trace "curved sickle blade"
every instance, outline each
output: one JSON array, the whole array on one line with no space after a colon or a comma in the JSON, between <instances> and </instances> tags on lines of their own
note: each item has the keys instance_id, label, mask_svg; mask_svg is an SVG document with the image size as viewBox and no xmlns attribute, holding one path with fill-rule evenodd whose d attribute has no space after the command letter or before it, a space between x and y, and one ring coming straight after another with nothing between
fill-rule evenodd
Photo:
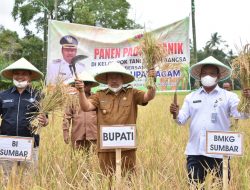
<instances>
[{"instance_id":1,"label":"curved sickle blade","mask_svg":"<svg viewBox=\"0 0 250 190\"><path fill-rule=\"evenodd\" d=\"M75 56L73 59L72 57L71 64L69 66L72 73L72 69L74 74L76 78L77 80L78 78L78 76L77 76L75 64L79 61L87 58L89 56L83 55L79 55Z\"/></svg>"}]
</instances>

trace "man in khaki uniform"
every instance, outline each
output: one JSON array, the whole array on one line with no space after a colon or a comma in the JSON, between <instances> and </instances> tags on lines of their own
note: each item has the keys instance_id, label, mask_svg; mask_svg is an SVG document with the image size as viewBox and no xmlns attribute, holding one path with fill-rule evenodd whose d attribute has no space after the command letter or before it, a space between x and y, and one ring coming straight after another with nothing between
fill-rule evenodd
<instances>
[{"instance_id":1,"label":"man in khaki uniform","mask_svg":"<svg viewBox=\"0 0 250 190\"><path fill-rule=\"evenodd\" d=\"M100 125L113 125L136 124L138 105L146 106L148 102L154 98L156 90L155 87L149 89L146 93L143 91L135 89L130 86L122 86L131 82L134 80L134 76L129 73L126 69L117 62L114 62L105 67L102 72L96 75L95 78L96 81L108 85L108 88L98 91L95 95L90 96L88 100L83 92L84 84L80 81L76 79L76 87L80 92L80 105L82 110L86 111L97 110L98 126L98 139L97 144L100 166L104 174L113 174L115 169L115 150L100 150ZM127 150L123 150L121 155L122 159L122 171L125 172L129 171L133 172L135 170L136 160L136 149L129 149ZM149 73L150 76L154 76L156 71L152 70Z\"/></svg>"},{"instance_id":2,"label":"man in khaki uniform","mask_svg":"<svg viewBox=\"0 0 250 190\"><path fill-rule=\"evenodd\" d=\"M78 92L73 86L72 88L76 90L69 93L73 96L71 96L71 100L66 108L64 115L62 129L63 127L63 135L65 143L67 144L69 143L70 135L70 126L71 128L71 142L74 149L79 149L83 148L87 150L87 152L90 148L92 144L96 144L97 138L97 120L96 111L93 111L85 112L80 109L78 97ZM79 75L79 79L85 83L84 88L85 96L88 97L91 95L91 88L99 85L94 79L92 76L85 72L83 72ZM69 79L71 80L66 81L67 84L74 86L74 82L75 82L73 78Z\"/></svg>"}]
</instances>

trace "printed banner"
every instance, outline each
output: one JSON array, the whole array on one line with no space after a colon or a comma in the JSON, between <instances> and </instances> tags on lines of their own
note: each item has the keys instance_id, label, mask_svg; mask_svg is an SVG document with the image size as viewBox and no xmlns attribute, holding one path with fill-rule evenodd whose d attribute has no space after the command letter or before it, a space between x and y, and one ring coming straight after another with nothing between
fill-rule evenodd
<instances>
[{"instance_id":1,"label":"printed banner","mask_svg":"<svg viewBox=\"0 0 250 190\"><path fill-rule=\"evenodd\" d=\"M56 83L58 78L66 80L74 76L72 68L70 67L72 58L78 55L82 55L76 65L76 72L79 73L84 70L94 75L99 72L112 61L118 61L135 76L135 81L131 84L136 88L144 90L145 89L144 85L147 74L147 70L143 68L142 59L138 52L139 41L145 31L144 29L126 30L118 30L68 23L51 20L49 22L48 48L47 71L47 84L52 84ZM178 90L189 90L189 75L183 78L184 73L182 68L188 70L190 60L189 37L189 16L187 18L151 31L162 43L168 54L166 58L166 64L161 68L157 70L157 81L158 91L168 91L175 90L178 79L182 78L178 84Z\"/></svg>"}]
</instances>

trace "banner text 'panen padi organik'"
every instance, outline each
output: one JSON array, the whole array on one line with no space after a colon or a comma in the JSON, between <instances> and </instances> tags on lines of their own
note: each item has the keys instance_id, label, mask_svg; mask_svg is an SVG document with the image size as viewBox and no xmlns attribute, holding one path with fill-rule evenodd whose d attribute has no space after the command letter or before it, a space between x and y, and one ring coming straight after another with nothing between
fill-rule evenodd
<instances>
[{"instance_id":1,"label":"banner text 'panen padi organik'","mask_svg":"<svg viewBox=\"0 0 250 190\"><path fill-rule=\"evenodd\" d=\"M138 89L145 89L144 85L147 72L142 65L142 59L138 52L139 39L145 31L144 29L126 30L117 30L62 22L51 20L49 23L48 50L47 69L47 84L52 83L51 76L63 75L61 76L65 79L72 77L72 74L68 65L66 55L63 56L62 49L64 38L68 38L71 43L76 46L76 55L84 55L86 58L79 61L78 65L76 69L78 73L84 70L94 75L103 69L103 67L114 61L118 61L129 71L133 74L136 80L131 84ZM157 81L158 91L166 91L175 90L176 84L178 80L182 75L181 66L185 64L189 65L190 61L189 38L189 18L187 18L151 31L157 39L158 37L168 53L168 57L166 57L166 67L163 67L157 71ZM178 90L189 90L189 77L185 80L180 80L178 86ZM173 65L170 67L167 65ZM56 67L61 69L55 69Z\"/></svg>"}]
</instances>

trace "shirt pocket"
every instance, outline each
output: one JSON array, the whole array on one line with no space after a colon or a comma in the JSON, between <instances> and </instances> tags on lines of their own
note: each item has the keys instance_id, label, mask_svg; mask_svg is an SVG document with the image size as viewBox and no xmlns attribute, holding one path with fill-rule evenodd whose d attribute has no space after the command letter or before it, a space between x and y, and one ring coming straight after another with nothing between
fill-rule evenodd
<instances>
[{"instance_id":1,"label":"shirt pocket","mask_svg":"<svg viewBox=\"0 0 250 190\"><path fill-rule=\"evenodd\" d=\"M195 102L197 103L192 102L191 105L192 110L197 111L195 110L199 110L202 106L202 102Z\"/></svg>"},{"instance_id":2,"label":"shirt pocket","mask_svg":"<svg viewBox=\"0 0 250 190\"><path fill-rule=\"evenodd\" d=\"M2 106L3 109L10 109L14 107L14 102L5 102L7 103L3 103Z\"/></svg>"},{"instance_id":3,"label":"shirt pocket","mask_svg":"<svg viewBox=\"0 0 250 190\"><path fill-rule=\"evenodd\" d=\"M102 114L102 115L106 115L110 114L111 110L111 102L108 101L104 101L100 103L100 110Z\"/></svg>"},{"instance_id":4,"label":"shirt pocket","mask_svg":"<svg viewBox=\"0 0 250 190\"><path fill-rule=\"evenodd\" d=\"M127 101L128 100L124 101L124 100L120 102L120 109L121 113L123 116L127 116L130 112L131 102Z\"/></svg>"}]
</instances>

